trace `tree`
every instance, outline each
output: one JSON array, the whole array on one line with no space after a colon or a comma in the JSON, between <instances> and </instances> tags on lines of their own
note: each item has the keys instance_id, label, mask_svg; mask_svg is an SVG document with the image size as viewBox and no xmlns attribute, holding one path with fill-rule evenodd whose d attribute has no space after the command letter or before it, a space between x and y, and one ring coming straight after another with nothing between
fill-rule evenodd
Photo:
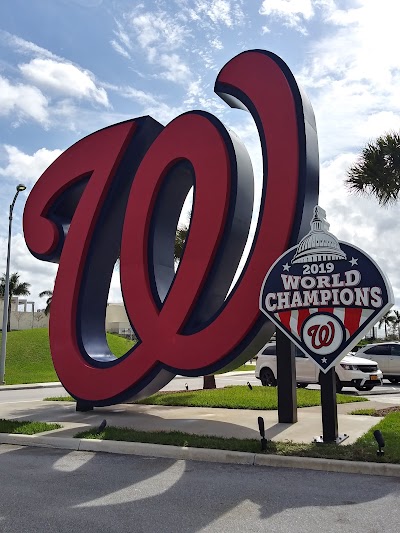
<instances>
[{"instance_id":1,"label":"tree","mask_svg":"<svg viewBox=\"0 0 400 533\"><path fill-rule=\"evenodd\" d=\"M400 133L387 133L377 138L374 142L370 142L364 147L358 160L347 172L346 184L351 191L357 193L367 195L372 195L376 197L380 205L384 206L388 204L394 203L399 199L400 187Z\"/></svg>"},{"instance_id":2,"label":"tree","mask_svg":"<svg viewBox=\"0 0 400 533\"><path fill-rule=\"evenodd\" d=\"M400 341L400 311L394 310L393 311L393 317L392 319L394 328L397 328L397 336Z\"/></svg>"},{"instance_id":3,"label":"tree","mask_svg":"<svg viewBox=\"0 0 400 533\"><path fill-rule=\"evenodd\" d=\"M182 256L188 231L188 226L185 225L177 228L175 241L174 248L174 256L175 260L179 261ZM215 375L208 375L203 377L203 389L216 389Z\"/></svg>"},{"instance_id":4,"label":"tree","mask_svg":"<svg viewBox=\"0 0 400 533\"><path fill-rule=\"evenodd\" d=\"M391 315L391 311L389 311L380 319L379 323L379 327L382 327L380 326L384 325L385 331L385 339L387 339L387 329L392 325L394 321L394 317Z\"/></svg>"},{"instance_id":5,"label":"tree","mask_svg":"<svg viewBox=\"0 0 400 533\"><path fill-rule=\"evenodd\" d=\"M10 326L11 304L12 298L16 296L28 296L30 293L29 288L30 284L26 282L20 282L19 280L20 276L19 273L12 273L9 279L9 287L8 310L8 314L7 331L10 331ZM5 281L7 275L3 274L0 279L0 295L4 300L5 292Z\"/></svg>"},{"instance_id":6,"label":"tree","mask_svg":"<svg viewBox=\"0 0 400 533\"><path fill-rule=\"evenodd\" d=\"M46 303L46 307L44 311L44 312L46 316L50 313L50 309L52 300L53 292L52 290L44 290L46 291L42 291L39 295L39 297L46 297L47 295Z\"/></svg>"},{"instance_id":7,"label":"tree","mask_svg":"<svg viewBox=\"0 0 400 533\"><path fill-rule=\"evenodd\" d=\"M175 260L179 260L182 256L188 231L188 226L182 226L179 228L178 226L176 233L174 248L174 256Z\"/></svg>"}]
</instances>

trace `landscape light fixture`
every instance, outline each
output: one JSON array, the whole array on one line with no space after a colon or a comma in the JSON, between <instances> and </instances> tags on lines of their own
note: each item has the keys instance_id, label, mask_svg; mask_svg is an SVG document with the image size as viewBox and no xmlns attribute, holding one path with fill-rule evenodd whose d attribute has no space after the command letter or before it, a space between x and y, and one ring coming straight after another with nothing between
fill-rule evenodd
<instances>
[{"instance_id":1,"label":"landscape light fixture","mask_svg":"<svg viewBox=\"0 0 400 533\"><path fill-rule=\"evenodd\" d=\"M2 331L2 337L0 361L0 384L5 384L5 369L6 349L7 335L8 313L9 288L10 266L11 239L12 217L14 207L18 194L26 189L26 186L22 184L17 184L16 191L13 200L9 208L9 218L8 239L7 258L5 279L4 296L3 316Z\"/></svg>"},{"instance_id":2,"label":"landscape light fixture","mask_svg":"<svg viewBox=\"0 0 400 533\"><path fill-rule=\"evenodd\" d=\"M104 419L99 426L97 430L97 434L100 434L103 430L104 432L105 427L107 426L107 422L106 419Z\"/></svg>"},{"instance_id":3,"label":"landscape light fixture","mask_svg":"<svg viewBox=\"0 0 400 533\"><path fill-rule=\"evenodd\" d=\"M377 456L383 456L384 454L384 450L381 449L385 447L385 444L384 439L382 434L379 430L375 430L373 433L374 436L379 448L377 451Z\"/></svg>"},{"instance_id":4,"label":"landscape light fixture","mask_svg":"<svg viewBox=\"0 0 400 533\"><path fill-rule=\"evenodd\" d=\"M259 430L261 438L261 450L264 451L266 450L267 446L267 441L265 438L265 429L264 420L260 415L258 418L258 422Z\"/></svg>"},{"instance_id":5,"label":"landscape light fixture","mask_svg":"<svg viewBox=\"0 0 400 533\"><path fill-rule=\"evenodd\" d=\"M247 382L247 385L250 390L254 389L253 388L250 382Z\"/></svg>"}]
</instances>

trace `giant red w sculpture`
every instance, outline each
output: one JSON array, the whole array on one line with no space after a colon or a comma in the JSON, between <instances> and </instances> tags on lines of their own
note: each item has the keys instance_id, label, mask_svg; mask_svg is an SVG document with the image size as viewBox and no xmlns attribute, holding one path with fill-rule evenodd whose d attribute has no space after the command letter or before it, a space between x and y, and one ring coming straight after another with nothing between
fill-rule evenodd
<instances>
[{"instance_id":1,"label":"giant red w sculpture","mask_svg":"<svg viewBox=\"0 0 400 533\"><path fill-rule=\"evenodd\" d=\"M217 77L215 91L228 105L250 111L258 128L263 156L263 178L261 206L254 241L244 269L233 290L229 291L248 236L253 204L253 173L250 159L244 144L214 116L204 111L194 111L183 114L164 127L149 116L137 118L97 131L68 148L41 176L29 196L24 213L24 231L27 244L33 255L41 260L59 262L53 296L50 323L50 345L56 372L67 391L81 402L93 406L108 405L153 394L178 374L198 376L237 366L258 351L272 334L274 327L258 308L259 293L265 274L276 259L306 233L318 193L318 147L313 111L286 64L271 52L255 50L242 53L226 64ZM130 322L139 340L136 346L118 360L107 346L104 326L108 292L114 265L119 255L122 293ZM193 212L184 254L175 276L174 267L174 240L179 216L188 191L194 186Z\"/></svg>"}]
</instances>

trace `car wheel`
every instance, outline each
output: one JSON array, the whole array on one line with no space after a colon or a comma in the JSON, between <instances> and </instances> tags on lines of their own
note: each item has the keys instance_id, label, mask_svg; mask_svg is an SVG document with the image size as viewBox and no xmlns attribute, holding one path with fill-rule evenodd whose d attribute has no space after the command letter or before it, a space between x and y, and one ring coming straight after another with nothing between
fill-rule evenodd
<instances>
[{"instance_id":1,"label":"car wheel","mask_svg":"<svg viewBox=\"0 0 400 533\"><path fill-rule=\"evenodd\" d=\"M374 386L372 385L366 385L362 386L355 386L356 390L361 391L368 391L372 390Z\"/></svg>"},{"instance_id":2,"label":"car wheel","mask_svg":"<svg viewBox=\"0 0 400 533\"><path fill-rule=\"evenodd\" d=\"M396 384L394 383L398 383L400 382L400 378L388 378L388 379L390 382Z\"/></svg>"},{"instance_id":3,"label":"car wheel","mask_svg":"<svg viewBox=\"0 0 400 533\"><path fill-rule=\"evenodd\" d=\"M260 377L261 382L263 386L276 386L276 380L272 371L270 368L265 368L261 370Z\"/></svg>"},{"instance_id":4,"label":"car wheel","mask_svg":"<svg viewBox=\"0 0 400 533\"><path fill-rule=\"evenodd\" d=\"M308 385L308 383L297 383L297 387L300 388L306 388Z\"/></svg>"}]
</instances>

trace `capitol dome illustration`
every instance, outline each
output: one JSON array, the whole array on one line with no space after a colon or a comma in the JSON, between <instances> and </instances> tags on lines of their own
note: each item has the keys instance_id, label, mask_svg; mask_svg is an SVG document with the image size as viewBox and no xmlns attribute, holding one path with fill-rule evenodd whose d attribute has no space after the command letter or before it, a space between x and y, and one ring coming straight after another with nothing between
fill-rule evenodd
<instances>
[{"instance_id":1,"label":"capitol dome illustration","mask_svg":"<svg viewBox=\"0 0 400 533\"><path fill-rule=\"evenodd\" d=\"M326 212L317 205L314 209L314 214L310 224L312 230L300 241L295 255L291 262L294 263L310 263L314 262L342 260L346 259L346 255L341 249L338 241L335 236L328 232L329 224L326 220Z\"/></svg>"}]
</instances>

